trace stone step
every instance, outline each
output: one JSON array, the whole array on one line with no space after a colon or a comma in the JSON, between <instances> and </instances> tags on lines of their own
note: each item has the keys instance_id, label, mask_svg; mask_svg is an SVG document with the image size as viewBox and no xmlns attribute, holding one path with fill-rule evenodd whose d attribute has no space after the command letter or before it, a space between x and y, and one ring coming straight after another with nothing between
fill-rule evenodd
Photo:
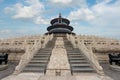
<instances>
[{"instance_id":1,"label":"stone step","mask_svg":"<svg viewBox=\"0 0 120 80\"><path fill-rule=\"evenodd\" d=\"M25 67L45 67L47 65L45 64L30 64L30 63Z\"/></svg>"},{"instance_id":2,"label":"stone step","mask_svg":"<svg viewBox=\"0 0 120 80\"><path fill-rule=\"evenodd\" d=\"M79 52L71 51L67 51L67 53L74 53L72 54L77 53L81 53Z\"/></svg>"},{"instance_id":3,"label":"stone step","mask_svg":"<svg viewBox=\"0 0 120 80\"><path fill-rule=\"evenodd\" d=\"M78 53L66 53L69 55L82 55L84 54Z\"/></svg>"},{"instance_id":4,"label":"stone step","mask_svg":"<svg viewBox=\"0 0 120 80\"><path fill-rule=\"evenodd\" d=\"M69 60L87 60L83 57L69 57Z\"/></svg>"},{"instance_id":5,"label":"stone step","mask_svg":"<svg viewBox=\"0 0 120 80\"><path fill-rule=\"evenodd\" d=\"M68 57L86 57L84 55L80 54L74 54L76 55L72 54L68 54Z\"/></svg>"},{"instance_id":6,"label":"stone step","mask_svg":"<svg viewBox=\"0 0 120 80\"><path fill-rule=\"evenodd\" d=\"M47 63L49 61L47 60L41 60L37 61L33 60L34 61L30 61L30 63Z\"/></svg>"},{"instance_id":7,"label":"stone step","mask_svg":"<svg viewBox=\"0 0 120 80\"><path fill-rule=\"evenodd\" d=\"M50 55L52 53L38 53L34 55L44 55L42 56L46 55Z\"/></svg>"},{"instance_id":8,"label":"stone step","mask_svg":"<svg viewBox=\"0 0 120 80\"><path fill-rule=\"evenodd\" d=\"M71 65L73 63L88 63L88 61L84 60L70 60Z\"/></svg>"},{"instance_id":9,"label":"stone step","mask_svg":"<svg viewBox=\"0 0 120 80\"><path fill-rule=\"evenodd\" d=\"M33 59L29 62L39 62L44 61L48 61L48 59Z\"/></svg>"},{"instance_id":10,"label":"stone step","mask_svg":"<svg viewBox=\"0 0 120 80\"><path fill-rule=\"evenodd\" d=\"M77 51L81 51L77 48L73 48L72 50ZM71 44L71 46L72 46L72 45Z\"/></svg>"},{"instance_id":11,"label":"stone step","mask_svg":"<svg viewBox=\"0 0 120 80\"><path fill-rule=\"evenodd\" d=\"M49 58L51 56L35 56L32 58Z\"/></svg>"},{"instance_id":12,"label":"stone step","mask_svg":"<svg viewBox=\"0 0 120 80\"><path fill-rule=\"evenodd\" d=\"M44 50L49 51L53 48L43 48L40 50Z\"/></svg>"},{"instance_id":13,"label":"stone step","mask_svg":"<svg viewBox=\"0 0 120 80\"><path fill-rule=\"evenodd\" d=\"M34 67L36 68L32 67L27 67L23 69L23 72L37 72L44 73L45 72L45 68L41 68L37 67L39 68Z\"/></svg>"},{"instance_id":14,"label":"stone step","mask_svg":"<svg viewBox=\"0 0 120 80\"><path fill-rule=\"evenodd\" d=\"M36 56L32 58L35 60L39 60L43 59L41 60L46 59L48 60L49 58L49 56L44 57L46 56L42 57L44 56L38 57L40 56Z\"/></svg>"},{"instance_id":15,"label":"stone step","mask_svg":"<svg viewBox=\"0 0 120 80\"><path fill-rule=\"evenodd\" d=\"M73 73L78 72L94 72L94 69L90 67L86 67L82 68L81 67L79 68L72 68L72 71Z\"/></svg>"},{"instance_id":16,"label":"stone step","mask_svg":"<svg viewBox=\"0 0 120 80\"><path fill-rule=\"evenodd\" d=\"M53 49L51 48L48 49L46 48L38 50L41 52L42 51L46 51L44 52L48 51L51 51Z\"/></svg>"},{"instance_id":17,"label":"stone step","mask_svg":"<svg viewBox=\"0 0 120 80\"><path fill-rule=\"evenodd\" d=\"M80 52L79 48L78 50L77 50L73 48L74 49L68 49L66 50L75 51Z\"/></svg>"},{"instance_id":18,"label":"stone step","mask_svg":"<svg viewBox=\"0 0 120 80\"><path fill-rule=\"evenodd\" d=\"M86 56L82 55L68 55L69 58L79 58L83 57L84 58Z\"/></svg>"},{"instance_id":19,"label":"stone step","mask_svg":"<svg viewBox=\"0 0 120 80\"><path fill-rule=\"evenodd\" d=\"M50 56L50 54L36 54L33 56Z\"/></svg>"},{"instance_id":20,"label":"stone step","mask_svg":"<svg viewBox=\"0 0 120 80\"><path fill-rule=\"evenodd\" d=\"M67 49L65 50L72 51L80 52L80 50L74 50L73 48L71 49Z\"/></svg>"},{"instance_id":21,"label":"stone step","mask_svg":"<svg viewBox=\"0 0 120 80\"><path fill-rule=\"evenodd\" d=\"M71 47L65 47L66 49L66 51L73 50L73 48Z\"/></svg>"},{"instance_id":22,"label":"stone step","mask_svg":"<svg viewBox=\"0 0 120 80\"><path fill-rule=\"evenodd\" d=\"M51 50L49 51L44 50L42 51L38 51L38 53L42 53L51 52Z\"/></svg>"},{"instance_id":23,"label":"stone step","mask_svg":"<svg viewBox=\"0 0 120 80\"><path fill-rule=\"evenodd\" d=\"M68 48L68 47L72 47L73 49L73 46L71 45L63 45Z\"/></svg>"},{"instance_id":24,"label":"stone step","mask_svg":"<svg viewBox=\"0 0 120 80\"><path fill-rule=\"evenodd\" d=\"M49 57L51 55L35 55L32 57Z\"/></svg>"},{"instance_id":25,"label":"stone step","mask_svg":"<svg viewBox=\"0 0 120 80\"><path fill-rule=\"evenodd\" d=\"M72 46L73 48L72 44L68 43L69 44L63 44L66 46Z\"/></svg>"},{"instance_id":26,"label":"stone step","mask_svg":"<svg viewBox=\"0 0 120 80\"><path fill-rule=\"evenodd\" d=\"M65 47L74 47L71 45L65 45Z\"/></svg>"},{"instance_id":27,"label":"stone step","mask_svg":"<svg viewBox=\"0 0 120 80\"><path fill-rule=\"evenodd\" d=\"M48 57L43 57L37 58L39 57L35 57L31 60L44 60L44 59L48 60L50 58Z\"/></svg>"},{"instance_id":28,"label":"stone step","mask_svg":"<svg viewBox=\"0 0 120 80\"><path fill-rule=\"evenodd\" d=\"M73 48L73 50L78 50L79 52L79 48Z\"/></svg>"},{"instance_id":29,"label":"stone step","mask_svg":"<svg viewBox=\"0 0 120 80\"><path fill-rule=\"evenodd\" d=\"M87 63L85 64L81 64L77 63L79 64L71 64L70 66L73 68L81 68L79 67L84 68L82 67L86 68L84 67L90 67L91 65Z\"/></svg>"},{"instance_id":30,"label":"stone step","mask_svg":"<svg viewBox=\"0 0 120 80\"><path fill-rule=\"evenodd\" d=\"M52 53L36 53L38 54L34 54L37 55L50 55Z\"/></svg>"},{"instance_id":31,"label":"stone step","mask_svg":"<svg viewBox=\"0 0 120 80\"><path fill-rule=\"evenodd\" d=\"M45 53L50 53L52 51L42 51L38 52L38 54Z\"/></svg>"},{"instance_id":32,"label":"stone step","mask_svg":"<svg viewBox=\"0 0 120 80\"><path fill-rule=\"evenodd\" d=\"M87 64L83 63L85 64L81 63L79 64L71 64L71 67L89 67L91 65L89 63L85 63Z\"/></svg>"}]
</instances>

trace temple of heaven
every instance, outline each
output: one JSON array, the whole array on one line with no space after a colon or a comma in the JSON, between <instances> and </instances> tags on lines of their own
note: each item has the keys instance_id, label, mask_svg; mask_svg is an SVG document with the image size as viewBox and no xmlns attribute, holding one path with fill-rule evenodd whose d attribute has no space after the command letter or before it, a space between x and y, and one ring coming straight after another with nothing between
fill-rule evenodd
<instances>
[{"instance_id":1,"label":"temple of heaven","mask_svg":"<svg viewBox=\"0 0 120 80\"><path fill-rule=\"evenodd\" d=\"M51 27L50 25L47 29L48 32L45 34L52 34L57 35L60 34L58 35L63 34L75 34L71 31L73 31L73 27L68 25L70 24L70 21L68 19L64 18L63 19L60 13L58 18L56 18L52 19L50 23L51 23Z\"/></svg>"}]
</instances>

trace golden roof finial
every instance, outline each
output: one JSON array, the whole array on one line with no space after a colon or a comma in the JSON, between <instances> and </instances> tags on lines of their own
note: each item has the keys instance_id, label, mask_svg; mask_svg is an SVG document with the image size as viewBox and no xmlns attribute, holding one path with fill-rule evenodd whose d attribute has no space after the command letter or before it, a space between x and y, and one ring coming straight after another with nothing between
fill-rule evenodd
<instances>
[{"instance_id":1,"label":"golden roof finial","mask_svg":"<svg viewBox=\"0 0 120 80\"><path fill-rule=\"evenodd\" d=\"M59 18L61 18L61 13L59 13Z\"/></svg>"}]
</instances>

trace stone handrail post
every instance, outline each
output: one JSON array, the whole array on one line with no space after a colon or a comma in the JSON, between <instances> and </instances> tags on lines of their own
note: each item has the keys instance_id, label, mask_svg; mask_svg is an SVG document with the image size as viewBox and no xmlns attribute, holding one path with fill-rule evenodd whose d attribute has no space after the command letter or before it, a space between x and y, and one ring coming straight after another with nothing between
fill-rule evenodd
<instances>
[{"instance_id":1,"label":"stone handrail post","mask_svg":"<svg viewBox=\"0 0 120 80\"><path fill-rule=\"evenodd\" d=\"M53 38L53 34L50 34L49 40L52 40Z\"/></svg>"},{"instance_id":2,"label":"stone handrail post","mask_svg":"<svg viewBox=\"0 0 120 80\"><path fill-rule=\"evenodd\" d=\"M42 46L40 47L44 48L46 44L48 35L44 35L42 38L41 43Z\"/></svg>"},{"instance_id":3,"label":"stone handrail post","mask_svg":"<svg viewBox=\"0 0 120 80\"><path fill-rule=\"evenodd\" d=\"M42 36L44 37L43 44L42 48L44 48L50 39L51 41L53 37L53 34L49 35Z\"/></svg>"},{"instance_id":4,"label":"stone handrail post","mask_svg":"<svg viewBox=\"0 0 120 80\"><path fill-rule=\"evenodd\" d=\"M74 37L71 33L71 35L69 35L69 39L71 42L74 48L76 47L75 40L75 35Z\"/></svg>"},{"instance_id":5,"label":"stone handrail post","mask_svg":"<svg viewBox=\"0 0 120 80\"><path fill-rule=\"evenodd\" d=\"M52 40L53 38L53 34L49 34L49 40Z\"/></svg>"},{"instance_id":6,"label":"stone handrail post","mask_svg":"<svg viewBox=\"0 0 120 80\"><path fill-rule=\"evenodd\" d=\"M69 34L66 34L68 40L70 40L70 38Z\"/></svg>"},{"instance_id":7,"label":"stone handrail post","mask_svg":"<svg viewBox=\"0 0 120 80\"><path fill-rule=\"evenodd\" d=\"M44 48L49 40L49 37L51 36L47 35L46 35L44 40L44 44L43 48Z\"/></svg>"}]
</instances>

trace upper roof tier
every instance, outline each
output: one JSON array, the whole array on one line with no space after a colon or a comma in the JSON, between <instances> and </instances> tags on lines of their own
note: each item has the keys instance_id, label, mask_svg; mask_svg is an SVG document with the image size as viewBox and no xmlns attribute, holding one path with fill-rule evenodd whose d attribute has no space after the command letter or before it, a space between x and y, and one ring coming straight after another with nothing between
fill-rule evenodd
<instances>
[{"instance_id":1,"label":"upper roof tier","mask_svg":"<svg viewBox=\"0 0 120 80\"><path fill-rule=\"evenodd\" d=\"M54 18L53 21L52 19L50 23L53 25L59 23L59 24L62 23L63 25L63 23L67 25L71 24L70 23L70 21L68 19L64 18L63 19L60 13L58 18Z\"/></svg>"}]
</instances>

